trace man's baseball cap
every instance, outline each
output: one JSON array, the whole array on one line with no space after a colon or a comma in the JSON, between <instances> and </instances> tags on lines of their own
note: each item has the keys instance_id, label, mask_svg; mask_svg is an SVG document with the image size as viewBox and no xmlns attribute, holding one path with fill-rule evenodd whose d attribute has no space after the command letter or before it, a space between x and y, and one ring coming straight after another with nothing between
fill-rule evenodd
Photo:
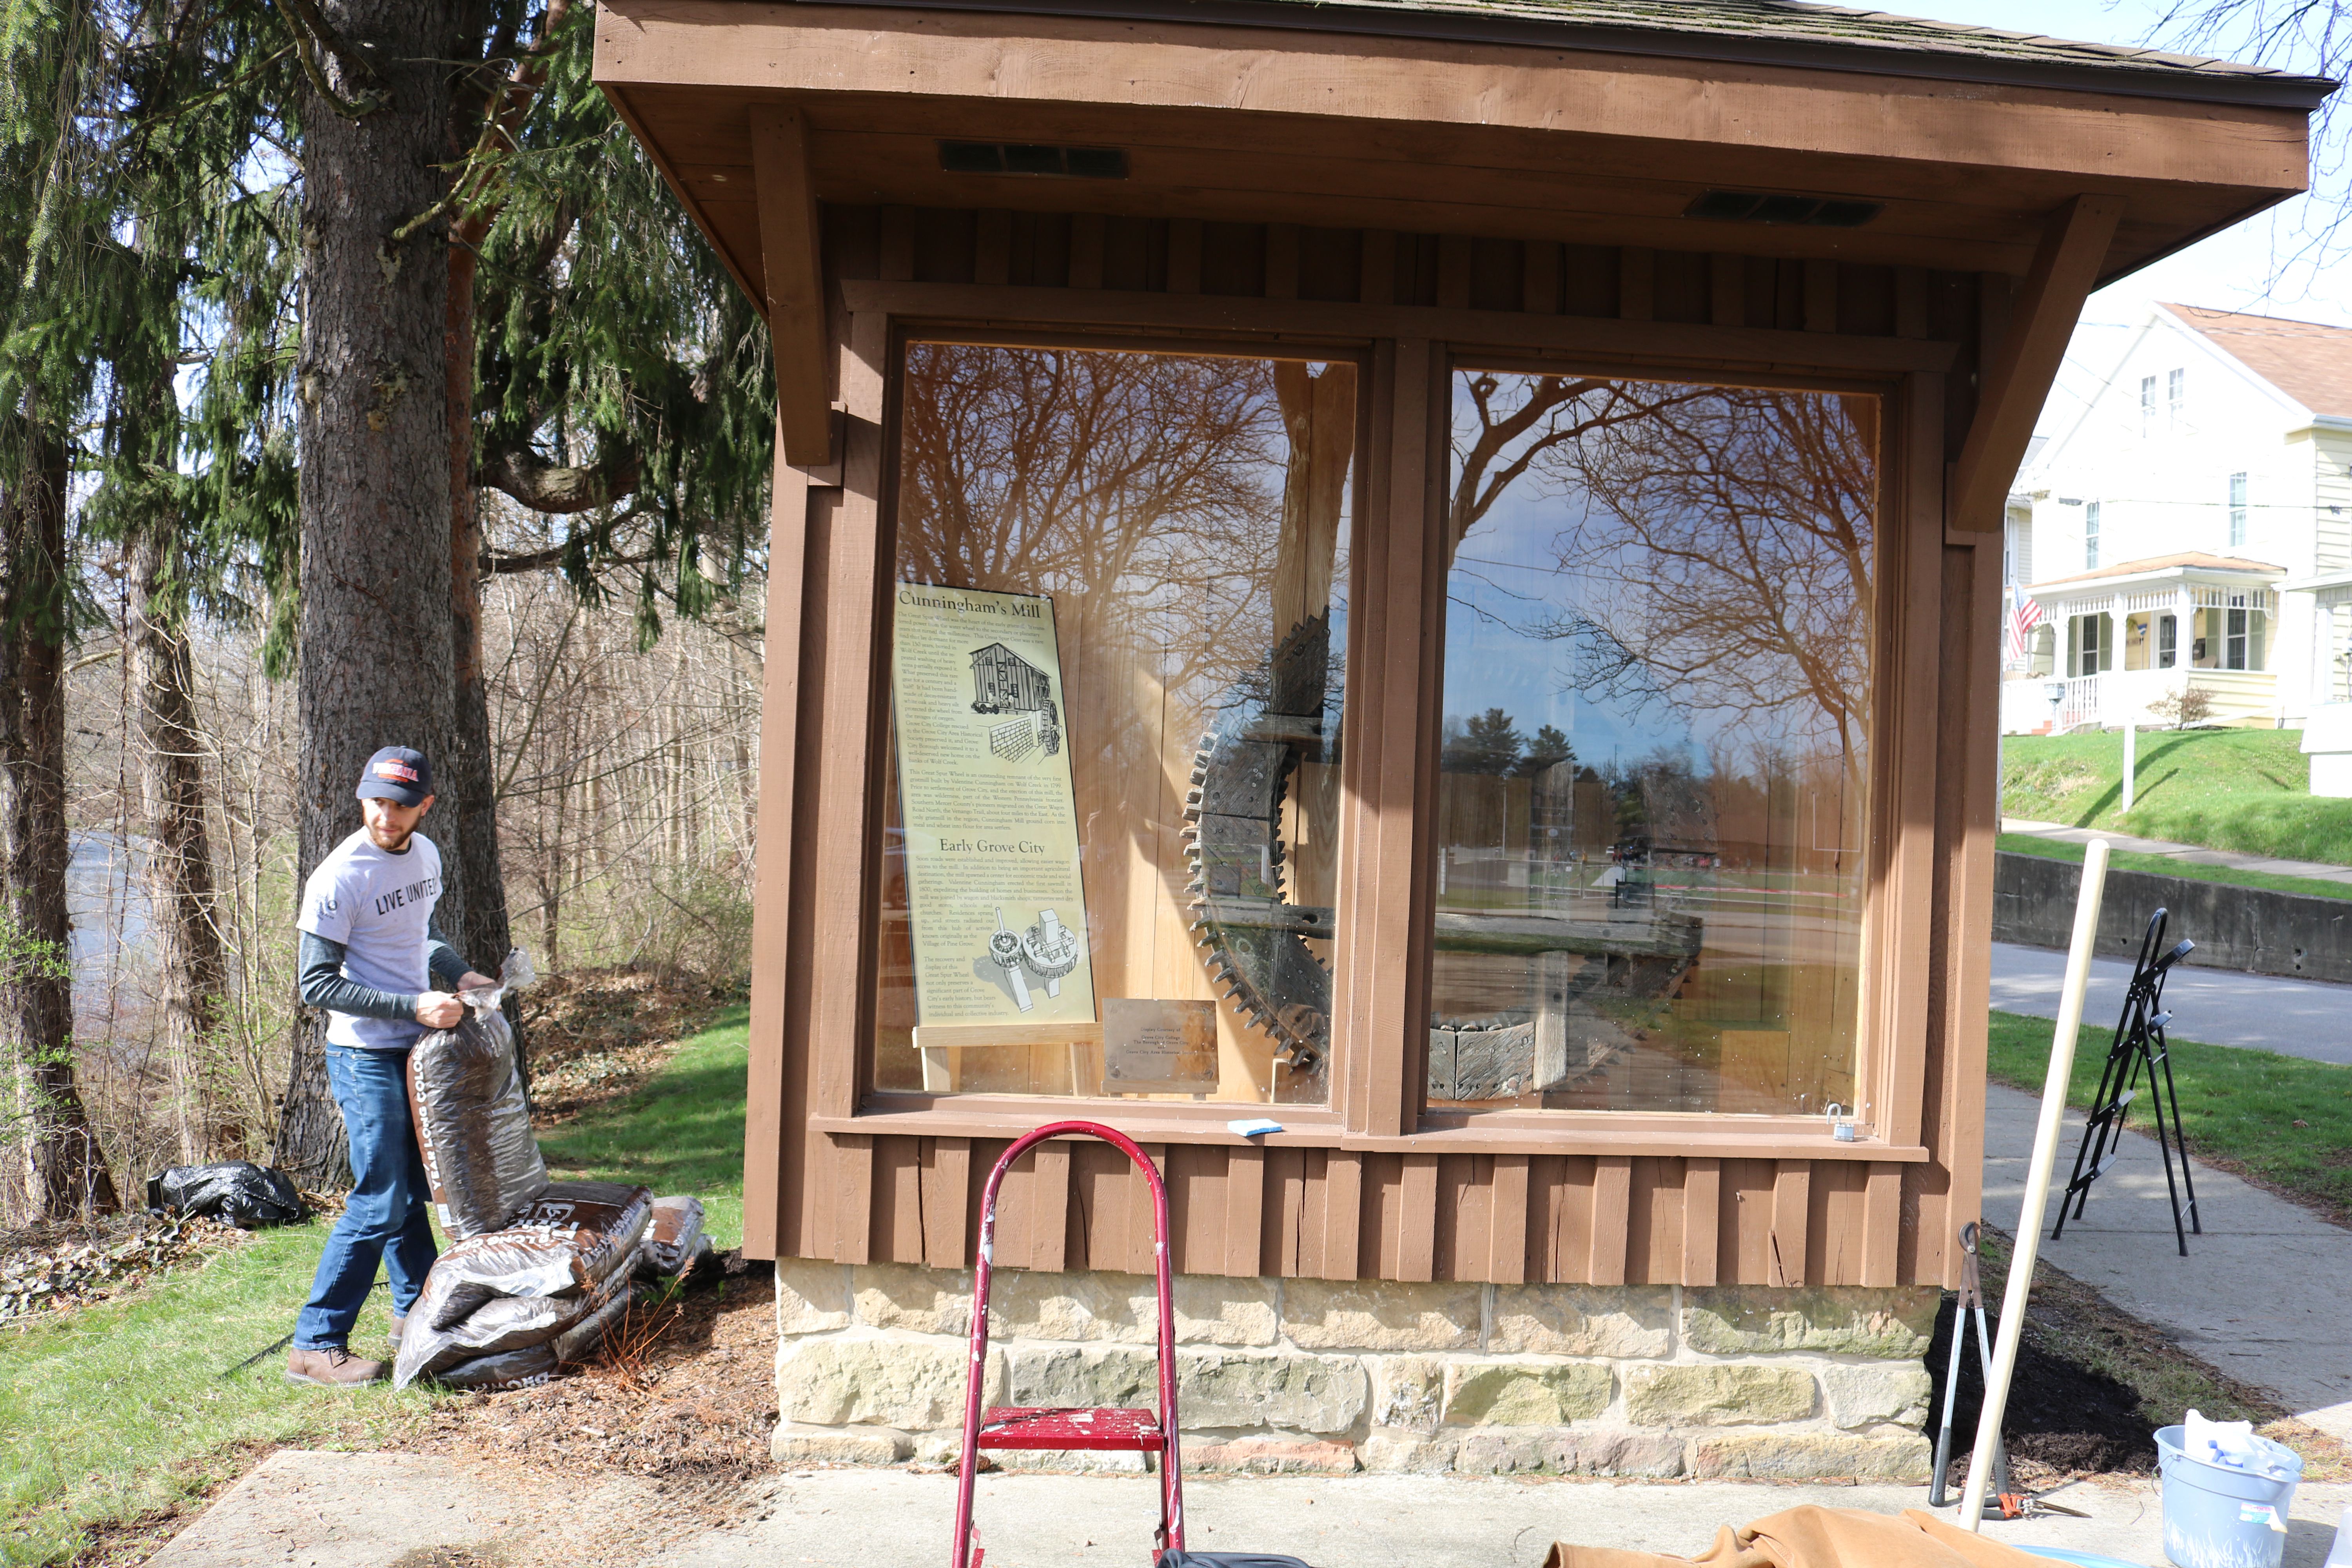
<instances>
[{"instance_id":1,"label":"man's baseball cap","mask_svg":"<svg viewBox=\"0 0 2352 1568\"><path fill-rule=\"evenodd\" d=\"M415 806L434 794L431 768L422 752L406 747L386 747L375 752L365 765L356 791L357 799L383 798L404 806Z\"/></svg>"}]
</instances>

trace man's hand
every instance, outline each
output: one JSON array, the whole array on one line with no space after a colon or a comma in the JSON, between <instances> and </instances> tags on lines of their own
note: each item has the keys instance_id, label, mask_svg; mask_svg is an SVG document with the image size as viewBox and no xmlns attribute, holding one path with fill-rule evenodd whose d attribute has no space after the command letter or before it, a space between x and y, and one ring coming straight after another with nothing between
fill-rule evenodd
<instances>
[{"instance_id":1,"label":"man's hand","mask_svg":"<svg viewBox=\"0 0 2352 1568\"><path fill-rule=\"evenodd\" d=\"M466 1007L457 996L446 992L429 991L418 995L415 1011L417 1021L429 1028L445 1029L455 1027L465 1016Z\"/></svg>"}]
</instances>

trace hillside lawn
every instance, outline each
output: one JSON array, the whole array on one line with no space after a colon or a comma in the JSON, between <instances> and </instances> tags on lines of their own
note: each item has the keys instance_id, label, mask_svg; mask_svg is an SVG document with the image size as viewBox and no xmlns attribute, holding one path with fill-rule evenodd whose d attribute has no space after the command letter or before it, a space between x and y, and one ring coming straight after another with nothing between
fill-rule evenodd
<instances>
[{"instance_id":1,"label":"hillside lawn","mask_svg":"<svg viewBox=\"0 0 2352 1568\"><path fill-rule=\"evenodd\" d=\"M2003 816L2115 830L2151 838L2273 857L2352 866L2352 799L2313 797L2308 792L2308 761L2300 752L2301 731L2267 730L2143 731L2137 740L2136 805L2130 812L2120 812L2122 733L2003 737Z\"/></svg>"},{"instance_id":2,"label":"hillside lawn","mask_svg":"<svg viewBox=\"0 0 2352 1568\"><path fill-rule=\"evenodd\" d=\"M0 1564L53 1563L71 1559L106 1527L162 1520L184 1501L241 1472L253 1452L289 1444L337 1449L368 1449L455 1394L417 1385L399 1394L384 1384L344 1394L285 1383L282 1352L237 1367L290 1330L311 1281L329 1226L317 1218L306 1225L263 1231L239 1248L111 1301L0 1327ZM668 1064L636 1090L542 1133L541 1144L552 1178L625 1181L702 1197L709 1231L720 1249L740 1246L747 1051L746 1010L737 1005L684 1041ZM390 1305L380 1289L363 1315L353 1350L382 1356Z\"/></svg>"}]
</instances>

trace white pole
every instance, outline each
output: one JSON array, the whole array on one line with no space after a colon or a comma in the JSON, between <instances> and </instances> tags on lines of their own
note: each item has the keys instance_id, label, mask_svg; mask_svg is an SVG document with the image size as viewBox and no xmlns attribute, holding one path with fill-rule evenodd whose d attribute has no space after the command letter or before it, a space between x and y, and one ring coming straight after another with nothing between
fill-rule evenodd
<instances>
[{"instance_id":1,"label":"white pole","mask_svg":"<svg viewBox=\"0 0 2352 1568\"><path fill-rule=\"evenodd\" d=\"M2063 1131L2066 1098L2101 908L2109 852L2107 841L2096 837L2087 844L2058 1018L2054 1031L2045 1086L2001 1307L2000 1326L1958 1523L1971 1533L1979 1529L2000 1430L2020 1344L2058 1143Z\"/></svg>"},{"instance_id":2,"label":"white pole","mask_svg":"<svg viewBox=\"0 0 2352 1568\"><path fill-rule=\"evenodd\" d=\"M2121 796L2120 811L2128 812L2134 805L2136 773L2136 723L2127 720L2123 729Z\"/></svg>"}]
</instances>

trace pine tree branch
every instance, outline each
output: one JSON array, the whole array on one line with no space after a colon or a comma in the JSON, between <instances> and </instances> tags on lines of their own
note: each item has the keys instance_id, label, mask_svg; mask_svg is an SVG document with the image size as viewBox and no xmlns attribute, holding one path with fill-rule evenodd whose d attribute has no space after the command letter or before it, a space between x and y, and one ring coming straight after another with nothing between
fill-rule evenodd
<instances>
[{"instance_id":1,"label":"pine tree branch","mask_svg":"<svg viewBox=\"0 0 2352 1568\"><path fill-rule=\"evenodd\" d=\"M317 8L314 0L274 0L294 36L295 53L314 89L335 113L355 121L389 105L391 94L372 62L346 43ZM347 75L360 85L361 90L353 99L344 100L329 82L317 57L321 48L332 56Z\"/></svg>"},{"instance_id":2,"label":"pine tree branch","mask_svg":"<svg viewBox=\"0 0 2352 1568\"><path fill-rule=\"evenodd\" d=\"M634 493L642 471L635 454L624 454L616 460L602 460L589 467L561 467L544 462L527 447L512 447L498 451L476 468L476 485L499 489L534 512L565 514L575 513L610 505Z\"/></svg>"}]
</instances>

